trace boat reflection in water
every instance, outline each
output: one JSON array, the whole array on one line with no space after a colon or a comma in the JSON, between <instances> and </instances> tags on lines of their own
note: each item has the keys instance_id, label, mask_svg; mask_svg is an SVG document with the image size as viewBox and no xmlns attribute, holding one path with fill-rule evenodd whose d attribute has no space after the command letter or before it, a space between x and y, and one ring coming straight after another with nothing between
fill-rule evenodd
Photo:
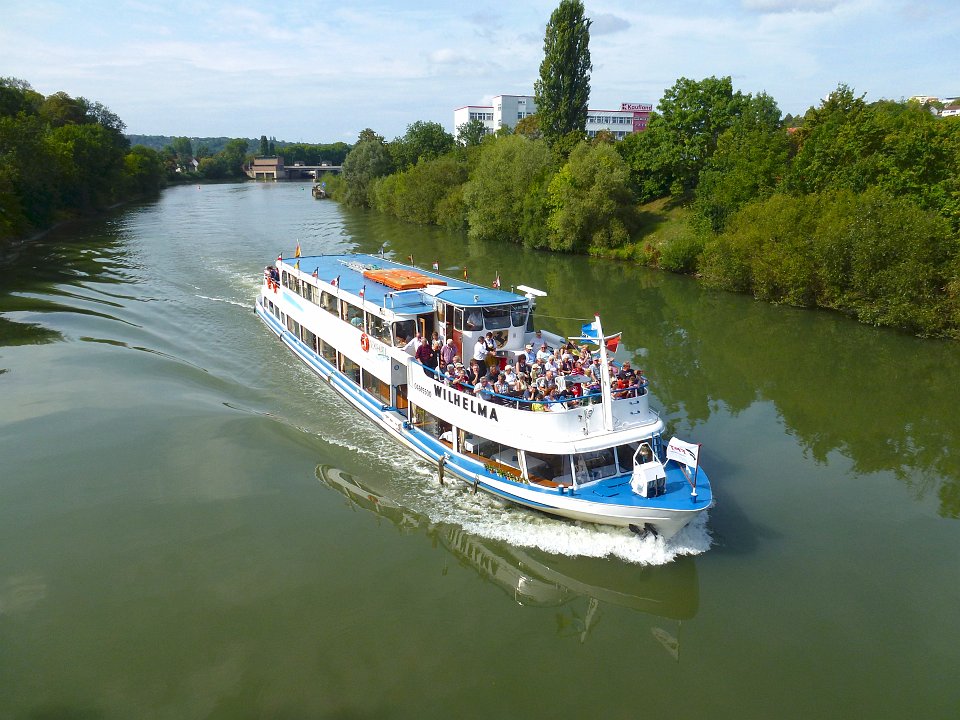
<instances>
[{"instance_id":1,"label":"boat reflection in water","mask_svg":"<svg viewBox=\"0 0 960 720\"><path fill-rule=\"evenodd\" d=\"M347 497L353 506L372 512L405 531L422 531L436 543L441 545L461 562L501 588L519 605L543 607L566 607L570 613L557 617L560 634L578 635L582 643L598 620L602 604L637 610L650 615L677 621L674 634L660 627L650 627L651 634L675 660L679 660L679 622L696 616L699 602L699 587L694 558L683 556L664 566L647 566L600 558L548 554L535 549L519 548L495 540L474 536L453 523L437 523L399 504L366 481L362 481L344 470L324 464L316 469L318 479ZM580 599L586 599L586 608L578 607Z\"/></svg>"}]
</instances>

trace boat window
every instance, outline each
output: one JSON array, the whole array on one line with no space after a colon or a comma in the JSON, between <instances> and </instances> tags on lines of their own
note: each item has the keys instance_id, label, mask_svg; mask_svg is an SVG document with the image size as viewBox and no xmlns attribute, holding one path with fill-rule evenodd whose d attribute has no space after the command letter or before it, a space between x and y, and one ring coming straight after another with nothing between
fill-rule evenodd
<instances>
[{"instance_id":1,"label":"boat window","mask_svg":"<svg viewBox=\"0 0 960 720\"><path fill-rule=\"evenodd\" d=\"M367 325L369 334L378 339L389 344L391 342L390 335L389 324L382 318L369 312L367 315Z\"/></svg>"},{"instance_id":2,"label":"boat window","mask_svg":"<svg viewBox=\"0 0 960 720\"><path fill-rule=\"evenodd\" d=\"M464 327L464 313L463 309L458 307L454 311L454 319L455 329L459 331L463 331Z\"/></svg>"},{"instance_id":3,"label":"boat window","mask_svg":"<svg viewBox=\"0 0 960 720\"><path fill-rule=\"evenodd\" d=\"M543 480L566 484L572 484L572 473L570 456L525 452L525 459L528 476L532 481Z\"/></svg>"},{"instance_id":4,"label":"boat window","mask_svg":"<svg viewBox=\"0 0 960 720\"><path fill-rule=\"evenodd\" d=\"M372 395L388 403L390 402L390 386L368 371L363 369L362 374L362 388Z\"/></svg>"},{"instance_id":5,"label":"boat window","mask_svg":"<svg viewBox=\"0 0 960 720\"><path fill-rule=\"evenodd\" d=\"M393 334L395 346L402 347L411 339L416 335L416 321L411 319L395 322L393 324Z\"/></svg>"},{"instance_id":6,"label":"boat window","mask_svg":"<svg viewBox=\"0 0 960 720\"><path fill-rule=\"evenodd\" d=\"M525 326L527 322L528 305L524 303L522 304L517 304L510 306L511 318L511 323L513 327L521 327Z\"/></svg>"},{"instance_id":7,"label":"boat window","mask_svg":"<svg viewBox=\"0 0 960 720\"><path fill-rule=\"evenodd\" d=\"M535 331L534 324L534 318L533 307L531 307L527 315L527 320L526 329L529 334Z\"/></svg>"},{"instance_id":8,"label":"boat window","mask_svg":"<svg viewBox=\"0 0 960 720\"><path fill-rule=\"evenodd\" d=\"M574 464L577 474L578 482L585 483L617 475L617 469L614 448L605 448L600 450L583 453L574 454Z\"/></svg>"},{"instance_id":9,"label":"boat window","mask_svg":"<svg viewBox=\"0 0 960 720\"><path fill-rule=\"evenodd\" d=\"M303 295L307 300L314 304L318 304L319 289L315 286L304 280L302 285Z\"/></svg>"},{"instance_id":10,"label":"boat window","mask_svg":"<svg viewBox=\"0 0 960 720\"><path fill-rule=\"evenodd\" d=\"M492 306L482 308L483 316L483 327L487 330L503 329L510 326L510 309L506 306Z\"/></svg>"},{"instance_id":11,"label":"boat window","mask_svg":"<svg viewBox=\"0 0 960 720\"><path fill-rule=\"evenodd\" d=\"M288 316L286 321L287 329L292 333L298 337L300 336L300 325L292 318Z\"/></svg>"},{"instance_id":12,"label":"boat window","mask_svg":"<svg viewBox=\"0 0 960 720\"><path fill-rule=\"evenodd\" d=\"M416 427L436 438L440 438L445 433L451 430L451 425L447 422L439 418L418 406L414 406L413 411L413 420ZM445 439L452 440L452 434L449 434Z\"/></svg>"},{"instance_id":13,"label":"boat window","mask_svg":"<svg viewBox=\"0 0 960 720\"><path fill-rule=\"evenodd\" d=\"M483 311L479 308L469 308L464 311L465 315L464 324L464 330L469 331L477 331L483 329Z\"/></svg>"},{"instance_id":14,"label":"boat window","mask_svg":"<svg viewBox=\"0 0 960 720\"><path fill-rule=\"evenodd\" d=\"M320 307L324 310L334 315L338 315L337 306L337 298L333 295L327 292L322 292L320 296Z\"/></svg>"},{"instance_id":15,"label":"boat window","mask_svg":"<svg viewBox=\"0 0 960 720\"><path fill-rule=\"evenodd\" d=\"M306 328L302 327L301 329L303 342L316 352L317 346L317 339L316 335Z\"/></svg>"},{"instance_id":16,"label":"boat window","mask_svg":"<svg viewBox=\"0 0 960 720\"><path fill-rule=\"evenodd\" d=\"M640 443L638 442L633 442L623 445L617 446L616 451L618 458L618 462L621 472L631 472L633 467L633 457ZM645 462L652 457L652 451L647 457L642 454L637 458L640 463Z\"/></svg>"},{"instance_id":17,"label":"boat window","mask_svg":"<svg viewBox=\"0 0 960 720\"><path fill-rule=\"evenodd\" d=\"M515 448L507 446L477 435L465 434L462 441L462 449L466 452L490 460L493 468L503 470L502 466L519 471L520 467L518 452Z\"/></svg>"},{"instance_id":18,"label":"boat window","mask_svg":"<svg viewBox=\"0 0 960 720\"><path fill-rule=\"evenodd\" d=\"M364 314L363 309L347 302L344 303L345 320L355 327L362 330L364 329Z\"/></svg>"},{"instance_id":19,"label":"boat window","mask_svg":"<svg viewBox=\"0 0 960 720\"><path fill-rule=\"evenodd\" d=\"M335 365L337 361L337 356L336 349L331 345L322 340L318 340L319 343L320 353L328 362Z\"/></svg>"},{"instance_id":20,"label":"boat window","mask_svg":"<svg viewBox=\"0 0 960 720\"><path fill-rule=\"evenodd\" d=\"M349 380L358 385L360 384L360 368L358 364L344 355L341 355L341 371Z\"/></svg>"}]
</instances>

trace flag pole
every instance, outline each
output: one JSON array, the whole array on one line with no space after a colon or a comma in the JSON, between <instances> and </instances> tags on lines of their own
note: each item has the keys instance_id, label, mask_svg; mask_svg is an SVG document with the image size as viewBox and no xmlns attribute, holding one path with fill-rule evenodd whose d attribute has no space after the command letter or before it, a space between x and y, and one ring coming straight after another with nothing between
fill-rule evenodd
<instances>
[{"instance_id":1,"label":"flag pole","mask_svg":"<svg viewBox=\"0 0 960 720\"><path fill-rule=\"evenodd\" d=\"M613 422L611 385L606 344L604 338L599 314L595 314L595 325L600 348L601 366L601 390L602 400L604 429L610 433L613 429Z\"/></svg>"},{"instance_id":2,"label":"flag pole","mask_svg":"<svg viewBox=\"0 0 960 720\"><path fill-rule=\"evenodd\" d=\"M699 468L699 462L700 452L702 448L702 444L698 442L697 460L693 477L691 484L692 484L691 499L695 504L697 500L697 492L696 487Z\"/></svg>"}]
</instances>

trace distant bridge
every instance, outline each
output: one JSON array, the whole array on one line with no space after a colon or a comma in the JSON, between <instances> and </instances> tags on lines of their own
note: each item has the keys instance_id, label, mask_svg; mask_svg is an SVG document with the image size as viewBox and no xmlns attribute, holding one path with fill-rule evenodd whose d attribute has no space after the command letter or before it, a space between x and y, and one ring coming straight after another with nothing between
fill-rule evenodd
<instances>
[{"instance_id":1,"label":"distant bridge","mask_svg":"<svg viewBox=\"0 0 960 720\"><path fill-rule=\"evenodd\" d=\"M326 164L314 165L308 165L297 163L291 166L285 166L282 157L260 157L254 159L252 163L244 166L244 172L250 178L260 180L291 180L317 178L326 173L339 174L343 166Z\"/></svg>"}]
</instances>

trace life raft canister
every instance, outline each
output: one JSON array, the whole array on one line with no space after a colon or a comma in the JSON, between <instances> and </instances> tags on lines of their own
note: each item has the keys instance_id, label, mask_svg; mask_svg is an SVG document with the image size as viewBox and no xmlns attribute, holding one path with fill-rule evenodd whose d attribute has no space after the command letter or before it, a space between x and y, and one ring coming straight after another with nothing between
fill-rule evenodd
<instances>
[{"instance_id":1,"label":"life raft canister","mask_svg":"<svg viewBox=\"0 0 960 720\"><path fill-rule=\"evenodd\" d=\"M369 352L370 343L368 335L364 332L361 336L360 341L361 348L366 352Z\"/></svg>"}]
</instances>

